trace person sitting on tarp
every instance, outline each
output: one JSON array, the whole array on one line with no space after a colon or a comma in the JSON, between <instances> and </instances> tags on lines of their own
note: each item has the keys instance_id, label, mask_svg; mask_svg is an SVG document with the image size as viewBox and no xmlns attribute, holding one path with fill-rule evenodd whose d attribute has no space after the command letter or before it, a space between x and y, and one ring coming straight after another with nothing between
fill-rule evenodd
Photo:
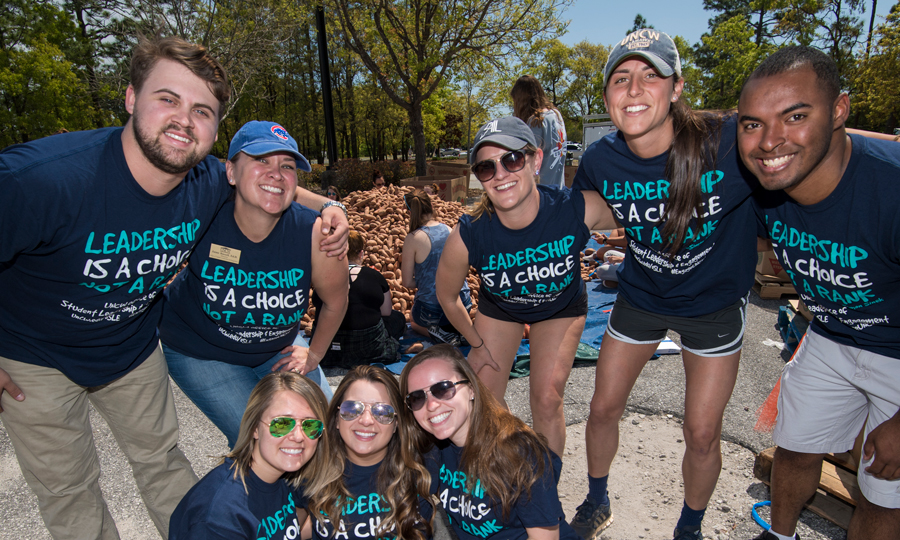
<instances>
[{"instance_id":1,"label":"person sitting on tarp","mask_svg":"<svg viewBox=\"0 0 900 540\"><path fill-rule=\"evenodd\" d=\"M331 346L322 361L322 367L338 367L349 369L356 365L375 363L389 364L399 361L399 339L407 326L402 313L392 310L392 301L389 286L383 275L375 269L361 265L366 256L364 239L358 231L350 230L347 255L350 269L350 283L348 308L342 323L334 337ZM317 311L323 302L314 291L311 299ZM313 333L317 327L314 322Z\"/></svg>"}]
</instances>

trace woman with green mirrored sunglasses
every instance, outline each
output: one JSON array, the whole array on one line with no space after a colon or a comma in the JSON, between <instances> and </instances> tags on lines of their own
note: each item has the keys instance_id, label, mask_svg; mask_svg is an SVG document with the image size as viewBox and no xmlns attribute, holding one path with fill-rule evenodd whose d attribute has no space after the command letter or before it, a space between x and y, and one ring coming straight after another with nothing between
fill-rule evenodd
<instances>
[{"instance_id":1,"label":"woman with green mirrored sunglasses","mask_svg":"<svg viewBox=\"0 0 900 540\"><path fill-rule=\"evenodd\" d=\"M320 387L304 376L290 372L275 372L262 378L252 392L242 419L236 445L219 466L211 471L185 495L170 519L169 539L220 537L257 539L262 526L273 537L297 538L305 518L304 501L299 499L296 490L301 484L311 490L321 490L325 485L323 457L329 453L329 439L324 433L327 401Z\"/></svg>"}]
</instances>

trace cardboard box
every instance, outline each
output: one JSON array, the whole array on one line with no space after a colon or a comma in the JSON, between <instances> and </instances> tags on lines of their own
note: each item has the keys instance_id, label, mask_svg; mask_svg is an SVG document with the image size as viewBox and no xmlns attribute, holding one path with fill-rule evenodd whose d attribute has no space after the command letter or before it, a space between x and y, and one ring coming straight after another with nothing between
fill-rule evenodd
<instances>
[{"instance_id":1,"label":"cardboard box","mask_svg":"<svg viewBox=\"0 0 900 540\"><path fill-rule=\"evenodd\" d=\"M419 188L436 183L439 189L438 195L442 200L450 202L457 202L466 205L468 184L467 178L463 176L443 175L433 175L429 176L419 176L401 180L400 186L413 186Z\"/></svg>"},{"instance_id":2,"label":"cardboard box","mask_svg":"<svg viewBox=\"0 0 900 540\"><path fill-rule=\"evenodd\" d=\"M430 176L437 176L448 175L456 177L462 176L465 177L467 184L472 180L471 173L471 167L464 159L452 162L446 161L431 161L427 162L426 173Z\"/></svg>"},{"instance_id":3,"label":"cardboard box","mask_svg":"<svg viewBox=\"0 0 900 540\"><path fill-rule=\"evenodd\" d=\"M774 251L770 250L763 252L758 252L758 256L756 269L757 275L757 279L764 282L790 282L790 279L778 261Z\"/></svg>"}]
</instances>

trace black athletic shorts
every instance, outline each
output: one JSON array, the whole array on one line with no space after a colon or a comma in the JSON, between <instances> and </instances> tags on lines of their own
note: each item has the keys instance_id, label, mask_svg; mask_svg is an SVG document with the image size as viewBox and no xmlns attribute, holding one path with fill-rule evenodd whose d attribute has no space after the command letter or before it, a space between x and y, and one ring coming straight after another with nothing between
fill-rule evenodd
<instances>
[{"instance_id":1,"label":"black athletic shorts","mask_svg":"<svg viewBox=\"0 0 900 540\"><path fill-rule=\"evenodd\" d=\"M668 330L676 331L680 336L683 349L703 357L717 357L730 355L741 350L746 318L747 297L742 298L732 305L714 313L695 317L685 317L661 315L639 309L631 305L619 294L611 312L607 332L614 338L625 343L636 344L658 343L665 339Z\"/></svg>"},{"instance_id":2,"label":"black athletic shorts","mask_svg":"<svg viewBox=\"0 0 900 540\"><path fill-rule=\"evenodd\" d=\"M479 294L478 303L478 312L496 320L511 322L522 324L531 324L547 320L566 318L572 318L586 315L588 311L588 297L586 288L583 283L581 294L577 296L568 304L563 307L558 311L549 316L545 316L536 320L521 318L514 314L510 314L504 311L493 299L490 294Z\"/></svg>"}]
</instances>

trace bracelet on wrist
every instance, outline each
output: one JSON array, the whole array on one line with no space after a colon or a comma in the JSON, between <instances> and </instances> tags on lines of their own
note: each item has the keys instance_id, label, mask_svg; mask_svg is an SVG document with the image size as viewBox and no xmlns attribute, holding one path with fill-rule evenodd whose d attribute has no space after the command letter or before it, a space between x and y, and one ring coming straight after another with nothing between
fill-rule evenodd
<instances>
[{"instance_id":1,"label":"bracelet on wrist","mask_svg":"<svg viewBox=\"0 0 900 540\"><path fill-rule=\"evenodd\" d=\"M480 345L476 346L469 346L474 349L480 348L484 346L484 341L482 337L482 343Z\"/></svg>"},{"instance_id":2,"label":"bracelet on wrist","mask_svg":"<svg viewBox=\"0 0 900 540\"><path fill-rule=\"evenodd\" d=\"M347 210L345 206L341 202L337 201L326 201L322 206L319 212L323 212L326 208L333 207L338 207L344 212L345 218L349 219Z\"/></svg>"}]
</instances>

